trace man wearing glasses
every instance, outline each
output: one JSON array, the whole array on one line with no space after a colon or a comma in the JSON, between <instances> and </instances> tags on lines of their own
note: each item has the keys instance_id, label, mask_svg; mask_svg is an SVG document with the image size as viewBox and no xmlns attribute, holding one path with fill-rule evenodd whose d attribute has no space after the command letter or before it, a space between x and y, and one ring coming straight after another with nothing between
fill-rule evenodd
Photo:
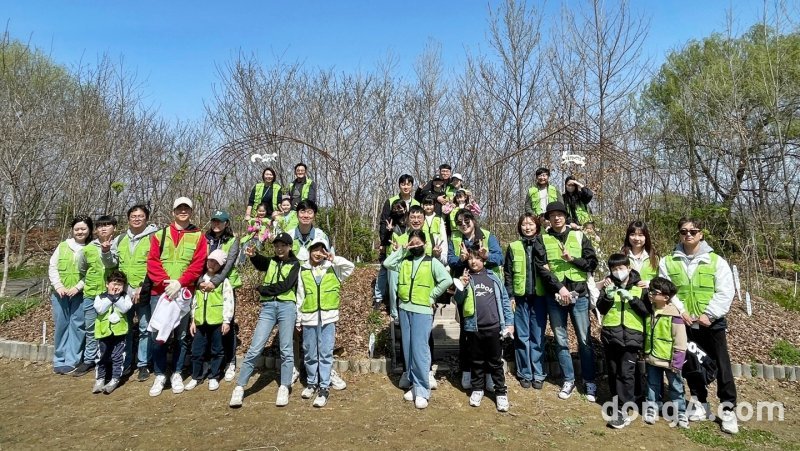
<instances>
[{"instance_id":1,"label":"man wearing glasses","mask_svg":"<svg viewBox=\"0 0 800 451\"><path fill-rule=\"evenodd\" d=\"M672 281L679 290L673 302L686 322L688 341L698 344L717 365L717 395L722 407L722 431L731 434L738 433L738 422L734 411L737 395L732 372L726 337L727 322L726 317L731 305L735 291L731 269L727 261L715 253L712 247L705 241L700 220L683 218L678 223L680 241L671 255L660 260L659 275ZM703 378L686 377L692 397L687 414L690 421L700 421L709 418L710 413L707 401L708 391Z\"/></svg>"}]
</instances>

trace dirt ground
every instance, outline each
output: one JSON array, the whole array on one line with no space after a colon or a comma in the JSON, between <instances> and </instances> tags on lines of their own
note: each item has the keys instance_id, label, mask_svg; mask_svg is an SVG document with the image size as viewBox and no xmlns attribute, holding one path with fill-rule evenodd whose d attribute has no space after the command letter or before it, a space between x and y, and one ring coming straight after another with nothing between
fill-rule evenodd
<instances>
[{"instance_id":1,"label":"dirt ground","mask_svg":"<svg viewBox=\"0 0 800 451\"><path fill-rule=\"evenodd\" d=\"M0 406L0 449L91 448L118 449L306 449L317 448L356 449L563 449L576 447L610 449L800 449L800 387L798 383L737 380L741 401L777 401L785 403L785 421L741 423L741 434L732 438L721 433L713 422L693 423L690 431L678 431L662 421L650 427L639 419L621 432L606 427L598 406L577 394L567 401L557 400L557 386L548 382L542 391L522 390L514 380L509 381L511 412L504 414L496 412L493 399L487 397L479 408L468 407L468 395L454 387L455 381L442 377L427 409L420 411L402 400L403 391L395 386L397 379L378 375L345 375L349 387L343 391L333 391L326 408L314 409L310 401L302 400L296 387L286 408L277 408L274 403L277 388L273 371L252 379L241 410L226 407L233 385L224 381L219 391L209 392L206 384L177 396L167 389L157 398L148 397L149 383L128 382L111 395L91 395L92 375L76 378L53 374L50 365L0 359Z\"/></svg>"}]
</instances>

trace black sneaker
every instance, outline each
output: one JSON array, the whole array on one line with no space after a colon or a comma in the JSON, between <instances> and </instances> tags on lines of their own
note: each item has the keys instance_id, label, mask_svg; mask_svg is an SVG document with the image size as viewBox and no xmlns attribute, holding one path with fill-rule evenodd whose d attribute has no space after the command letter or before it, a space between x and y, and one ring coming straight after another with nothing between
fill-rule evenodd
<instances>
[{"instance_id":1,"label":"black sneaker","mask_svg":"<svg viewBox=\"0 0 800 451\"><path fill-rule=\"evenodd\" d=\"M84 375L94 369L95 365L94 363L89 363L83 362L72 372L70 374L75 377L79 377Z\"/></svg>"},{"instance_id":2,"label":"black sneaker","mask_svg":"<svg viewBox=\"0 0 800 451\"><path fill-rule=\"evenodd\" d=\"M150 372L147 367L142 367L140 368L139 369L137 379L139 382L143 382L148 380L150 376Z\"/></svg>"},{"instance_id":3,"label":"black sneaker","mask_svg":"<svg viewBox=\"0 0 800 451\"><path fill-rule=\"evenodd\" d=\"M541 390L543 387L543 383L545 382L538 380L534 380L532 383L532 388L536 389L537 390Z\"/></svg>"},{"instance_id":4,"label":"black sneaker","mask_svg":"<svg viewBox=\"0 0 800 451\"><path fill-rule=\"evenodd\" d=\"M622 412L618 411L613 419L608 422L608 426L617 429L621 429L627 426L631 423L631 419L627 415Z\"/></svg>"},{"instance_id":5,"label":"black sneaker","mask_svg":"<svg viewBox=\"0 0 800 451\"><path fill-rule=\"evenodd\" d=\"M521 379L519 382L521 387L525 389L527 389L531 388L532 384L531 381L525 379Z\"/></svg>"}]
</instances>

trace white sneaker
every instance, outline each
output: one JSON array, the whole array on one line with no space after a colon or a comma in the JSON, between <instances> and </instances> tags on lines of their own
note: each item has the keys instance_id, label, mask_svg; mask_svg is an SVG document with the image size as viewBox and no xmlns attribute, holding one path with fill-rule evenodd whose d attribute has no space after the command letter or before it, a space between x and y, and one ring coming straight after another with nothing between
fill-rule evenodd
<instances>
[{"instance_id":1,"label":"white sneaker","mask_svg":"<svg viewBox=\"0 0 800 451\"><path fill-rule=\"evenodd\" d=\"M487 374L485 376L485 389L487 392L494 393L495 389L495 386L492 378L491 375Z\"/></svg>"},{"instance_id":2,"label":"white sneaker","mask_svg":"<svg viewBox=\"0 0 800 451\"><path fill-rule=\"evenodd\" d=\"M197 380L192 378L185 386L185 390L190 391L197 387L196 386L200 384L200 381Z\"/></svg>"},{"instance_id":3,"label":"white sneaker","mask_svg":"<svg viewBox=\"0 0 800 451\"><path fill-rule=\"evenodd\" d=\"M698 402L696 398L691 398L688 406L686 414L690 422L691 421L705 421L708 416L708 403L702 403Z\"/></svg>"},{"instance_id":4,"label":"white sneaker","mask_svg":"<svg viewBox=\"0 0 800 451\"><path fill-rule=\"evenodd\" d=\"M228 366L225 372L224 379L227 383L233 380L235 376L236 370L235 364L232 361Z\"/></svg>"},{"instance_id":5,"label":"white sneaker","mask_svg":"<svg viewBox=\"0 0 800 451\"><path fill-rule=\"evenodd\" d=\"M313 403L313 407L320 408L325 406L326 405L329 394L329 393L328 389L320 389Z\"/></svg>"},{"instance_id":6,"label":"white sneaker","mask_svg":"<svg viewBox=\"0 0 800 451\"><path fill-rule=\"evenodd\" d=\"M425 409L428 405L428 400L422 397L416 397L414 401L415 403L415 407L418 409Z\"/></svg>"},{"instance_id":7,"label":"white sneaker","mask_svg":"<svg viewBox=\"0 0 800 451\"><path fill-rule=\"evenodd\" d=\"M414 394L413 389L412 390L408 390L408 391L404 393L403 398L406 401L413 401L415 398Z\"/></svg>"},{"instance_id":8,"label":"white sneaker","mask_svg":"<svg viewBox=\"0 0 800 451\"><path fill-rule=\"evenodd\" d=\"M105 387L105 383L104 379L96 379L95 383L93 387L92 392L93 394L97 394L102 392L104 387Z\"/></svg>"},{"instance_id":9,"label":"white sneaker","mask_svg":"<svg viewBox=\"0 0 800 451\"><path fill-rule=\"evenodd\" d=\"M586 385L586 398L588 401L593 403L596 402L596 398L597 388L595 383L587 382Z\"/></svg>"},{"instance_id":10,"label":"white sneaker","mask_svg":"<svg viewBox=\"0 0 800 451\"><path fill-rule=\"evenodd\" d=\"M170 380L173 394L179 394L183 392L185 388L181 375L177 372L172 375Z\"/></svg>"},{"instance_id":11,"label":"white sneaker","mask_svg":"<svg viewBox=\"0 0 800 451\"><path fill-rule=\"evenodd\" d=\"M565 381L563 384L558 396L560 399L565 400L572 396L575 386L574 381Z\"/></svg>"},{"instance_id":12,"label":"white sneaker","mask_svg":"<svg viewBox=\"0 0 800 451\"><path fill-rule=\"evenodd\" d=\"M739 430L738 425L738 420L736 416L735 412L727 410L722 412L721 417L722 422L721 426L721 430L726 433L731 434L737 434Z\"/></svg>"},{"instance_id":13,"label":"white sneaker","mask_svg":"<svg viewBox=\"0 0 800 451\"><path fill-rule=\"evenodd\" d=\"M292 376L290 384L291 385L293 386L299 379L300 375L300 373L297 369L293 367L292 370Z\"/></svg>"},{"instance_id":14,"label":"white sneaker","mask_svg":"<svg viewBox=\"0 0 800 451\"><path fill-rule=\"evenodd\" d=\"M411 388L411 384L407 372L403 372L399 381L399 388L404 389L406 389Z\"/></svg>"},{"instance_id":15,"label":"white sneaker","mask_svg":"<svg viewBox=\"0 0 800 451\"><path fill-rule=\"evenodd\" d=\"M278 390L276 401L276 406L282 407L287 405L289 401L289 387L281 385Z\"/></svg>"},{"instance_id":16,"label":"white sneaker","mask_svg":"<svg viewBox=\"0 0 800 451\"><path fill-rule=\"evenodd\" d=\"M469 405L475 407L479 407L481 403L482 399L484 395L484 391L482 390L474 390L471 394L469 400Z\"/></svg>"},{"instance_id":17,"label":"white sneaker","mask_svg":"<svg viewBox=\"0 0 800 451\"><path fill-rule=\"evenodd\" d=\"M471 372L465 371L466 372L462 372L461 385L463 389L467 390L472 388L471 381Z\"/></svg>"},{"instance_id":18,"label":"white sneaker","mask_svg":"<svg viewBox=\"0 0 800 451\"><path fill-rule=\"evenodd\" d=\"M220 385L219 380L215 379L211 378L213 379L209 379L209 391L214 391L218 390Z\"/></svg>"},{"instance_id":19,"label":"white sneaker","mask_svg":"<svg viewBox=\"0 0 800 451\"><path fill-rule=\"evenodd\" d=\"M508 397L503 395L501 395L496 397L496 405L497 411L501 412L505 412L509 411L510 403L509 405Z\"/></svg>"},{"instance_id":20,"label":"white sneaker","mask_svg":"<svg viewBox=\"0 0 800 451\"><path fill-rule=\"evenodd\" d=\"M431 390L434 390L438 388L438 382L435 377L434 371L431 370L429 373L429 386Z\"/></svg>"},{"instance_id":21,"label":"white sneaker","mask_svg":"<svg viewBox=\"0 0 800 451\"><path fill-rule=\"evenodd\" d=\"M119 386L120 380L116 378L112 378L104 387L103 392L106 394L110 394Z\"/></svg>"},{"instance_id":22,"label":"white sneaker","mask_svg":"<svg viewBox=\"0 0 800 451\"><path fill-rule=\"evenodd\" d=\"M301 398L305 399L309 399L314 396L314 395L317 391L317 387L314 385L307 385L301 393Z\"/></svg>"},{"instance_id":23,"label":"white sneaker","mask_svg":"<svg viewBox=\"0 0 800 451\"><path fill-rule=\"evenodd\" d=\"M330 385L332 389L339 390L344 390L347 386L346 382L342 379L336 370L332 370L330 377Z\"/></svg>"},{"instance_id":24,"label":"white sneaker","mask_svg":"<svg viewBox=\"0 0 800 451\"><path fill-rule=\"evenodd\" d=\"M160 395L162 393L164 386L166 382L166 375L156 375L153 385L150 390L149 393L150 396L153 397Z\"/></svg>"},{"instance_id":25,"label":"white sneaker","mask_svg":"<svg viewBox=\"0 0 800 451\"><path fill-rule=\"evenodd\" d=\"M244 386L236 386L233 392L228 406L234 408L242 406L243 397L244 393Z\"/></svg>"},{"instance_id":26,"label":"white sneaker","mask_svg":"<svg viewBox=\"0 0 800 451\"><path fill-rule=\"evenodd\" d=\"M650 425L651 425L655 424L656 418L656 408L651 405L646 407L646 409L645 414L643 418L644 422Z\"/></svg>"}]
</instances>

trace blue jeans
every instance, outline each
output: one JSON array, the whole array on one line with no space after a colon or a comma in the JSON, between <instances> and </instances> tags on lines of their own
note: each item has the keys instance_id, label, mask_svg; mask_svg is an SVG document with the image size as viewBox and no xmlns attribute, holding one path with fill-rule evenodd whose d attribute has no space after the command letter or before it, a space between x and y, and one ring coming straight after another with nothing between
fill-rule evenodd
<instances>
[{"instance_id":1,"label":"blue jeans","mask_svg":"<svg viewBox=\"0 0 800 451\"><path fill-rule=\"evenodd\" d=\"M397 317L398 313L397 288L399 276L399 272L391 270L387 270L387 279L389 295L389 313L393 318Z\"/></svg>"},{"instance_id":2,"label":"blue jeans","mask_svg":"<svg viewBox=\"0 0 800 451\"><path fill-rule=\"evenodd\" d=\"M76 367L80 362L82 342L84 337L82 331L84 324L84 313L82 307L83 295L81 291L73 297L61 296L54 292L51 296L51 307L54 324L54 351L53 364L54 368L66 366Z\"/></svg>"},{"instance_id":3,"label":"blue jeans","mask_svg":"<svg viewBox=\"0 0 800 451\"><path fill-rule=\"evenodd\" d=\"M674 403L677 408L678 414L684 414L686 410L686 403L684 397L684 387L683 380L680 373L676 373L669 369L646 364L647 371L648 389L646 398L649 406L657 407L657 404L661 402L663 383L663 377L666 373L670 401Z\"/></svg>"},{"instance_id":4,"label":"blue jeans","mask_svg":"<svg viewBox=\"0 0 800 451\"><path fill-rule=\"evenodd\" d=\"M175 340L177 349L173 349L173 354L171 364L174 372L181 373L184 369L186 358L189 353L190 343L188 329L191 316L188 312L182 317L178 326L173 330L172 335ZM167 369L167 362L168 342L160 344L151 339L153 367L155 375L166 375ZM155 310L159 296L151 296L150 301L151 312Z\"/></svg>"},{"instance_id":5,"label":"blue jeans","mask_svg":"<svg viewBox=\"0 0 800 451\"><path fill-rule=\"evenodd\" d=\"M335 339L335 323L330 323L320 326L302 326L304 359L307 376L307 382L309 386L316 385L324 389L330 387L330 377L333 361L333 354Z\"/></svg>"},{"instance_id":6,"label":"blue jeans","mask_svg":"<svg viewBox=\"0 0 800 451\"><path fill-rule=\"evenodd\" d=\"M567 327L567 316L569 316L573 325L578 343L578 348L583 380L590 383L595 382L594 353L589 341L590 334L589 309L589 302L586 296L579 297L574 304L563 306L556 301L553 294L546 295L549 319L556 339L558 360L564 377L564 381L574 382L575 374L569 349Z\"/></svg>"},{"instance_id":7,"label":"blue jeans","mask_svg":"<svg viewBox=\"0 0 800 451\"><path fill-rule=\"evenodd\" d=\"M545 342L545 332L547 321L547 301L542 297L532 295L516 298L516 308L514 314L515 340L515 355L517 378L529 381L533 380L544 381L547 375L543 366L543 361Z\"/></svg>"},{"instance_id":8,"label":"blue jeans","mask_svg":"<svg viewBox=\"0 0 800 451\"><path fill-rule=\"evenodd\" d=\"M139 334L136 366L139 368L147 367L150 363L152 349L151 348L150 333L147 329L151 313L151 308L150 303L146 300L141 300L136 304L127 312L129 325L133 325L134 313L138 318L139 322L138 330ZM126 355L124 367L131 368L133 357L133 328L131 327L126 337Z\"/></svg>"},{"instance_id":9,"label":"blue jeans","mask_svg":"<svg viewBox=\"0 0 800 451\"><path fill-rule=\"evenodd\" d=\"M192 368L192 378L200 381L203 377L204 364L206 351L210 349L211 360L209 378L218 380L221 379L221 368L224 355L222 329L222 325L200 325L196 327L196 332L192 344L191 354Z\"/></svg>"},{"instance_id":10,"label":"blue jeans","mask_svg":"<svg viewBox=\"0 0 800 451\"><path fill-rule=\"evenodd\" d=\"M430 398L429 372L431 365L431 354L428 341L432 329L433 315L429 314L415 313L400 309L399 314L403 352L409 380L412 385L415 397Z\"/></svg>"},{"instance_id":11,"label":"blue jeans","mask_svg":"<svg viewBox=\"0 0 800 451\"><path fill-rule=\"evenodd\" d=\"M84 297L83 299L82 306L84 318L83 328L85 340L85 344L83 356L84 363L95 363L98 359L98 344L95 338L95 321L97 317L97 312L94 307L94 297Z\"/></svg>"},{"instance_id":12,"label":"blue jeans","mask_svg":"<svg viewBox=\"0 0 800 451\"><path fill-rule=\"evenodd\" d=\"M387 274L388 270L382 264L377 275L376 281L374 289L373 297L376 301L383 302L384 297L387 289L388 288L387 283Z\"/></svg>"},{"instance_id":13,"label":"blue jeans","mask_svg":"<svg viewBox=\"0 0 800 451\"><path fill-rule=\"evenodd\" d=\"M255 361L262 353L272 331L277 323L278 329L278 334L281 359L280 383L288 388L291 384L292 370L294 365L293 344L293 333L296 317L296 304L291 302L267 301L263 302L256 327L252 337L252 342L242 362L237 385L246 386L255 368Z\"/></svg>"}]
</instances>

